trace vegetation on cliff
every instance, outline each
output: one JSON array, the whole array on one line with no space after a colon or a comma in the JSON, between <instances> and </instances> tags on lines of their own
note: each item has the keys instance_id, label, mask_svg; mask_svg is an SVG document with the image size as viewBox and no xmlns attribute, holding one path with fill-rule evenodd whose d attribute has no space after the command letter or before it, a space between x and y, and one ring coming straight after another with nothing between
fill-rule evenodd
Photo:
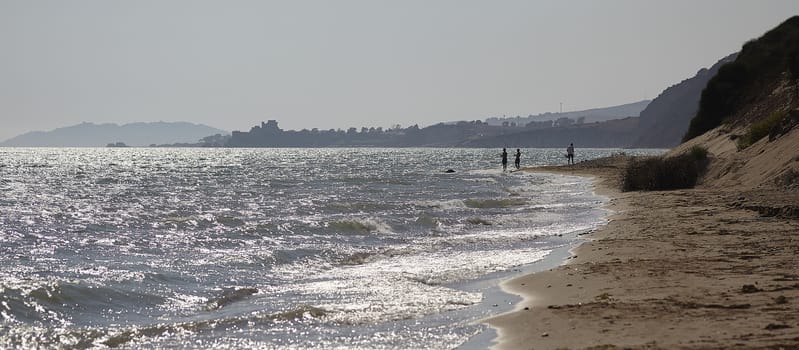
<instances>
[{"instance_id":1,"label":"vegetation on cliff","mask_svg":"<svg viewBox=\"0 0 799 350\"><path fill-rule=\"evenodd\" d=\"M697 115L693 119L683 140L687 141L708 131L729 120L737 110L769 93L775 82L780 80L782 75L787 72L793 81L799 80L799 15L790 18L758 39L749 42L744 45L736 60L721 67L717 75L710 80L702 94Z\"/></svg>"},{"instance_id":2,"label":"vegetation on cliff","mask_svg":"<svg viewBox=\"0 0 799 350\"><path fill-rule=\"evenodd\" d=\"M788 115L788 111L780 111L773 113L768 117L754 123L749 127L748 132L737 140L737 146L738 150L744 149L766 136L769 135L770 131L784 119Z\"/></svg>"}]
</instances>

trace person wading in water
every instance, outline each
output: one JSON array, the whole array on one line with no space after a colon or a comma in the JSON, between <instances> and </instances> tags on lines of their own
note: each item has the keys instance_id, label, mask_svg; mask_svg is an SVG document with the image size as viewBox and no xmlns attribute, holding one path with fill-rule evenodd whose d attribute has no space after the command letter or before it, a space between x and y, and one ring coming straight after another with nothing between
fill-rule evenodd
<instances>
[{"instance_id":1,"label":"person wading in water","mask_svg":"<svg viewBox=\"0 0 799 350\"><path fill-rule=\"evenodd\" d=\"M567 159L568 163L573 165L574 163L574 147L572 142L567 148Z\"/></svg>"}]
</instances>

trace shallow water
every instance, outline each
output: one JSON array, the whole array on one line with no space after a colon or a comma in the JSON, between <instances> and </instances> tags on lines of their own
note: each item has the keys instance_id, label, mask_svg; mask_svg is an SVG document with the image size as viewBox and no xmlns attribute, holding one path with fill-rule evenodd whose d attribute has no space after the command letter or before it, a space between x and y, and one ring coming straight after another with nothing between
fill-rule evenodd
<instances>
[{"instance_id":1,"label":"shallow water","mask_svg":"<svg viewBox=\"0 0 799 350\"><path fill-rule=\"evenodd\" d=\"M592 194L588 180L569 176L501 172L498 149L39 149L5 148L0 153L0 348L85 348L109 346L128 348L405 348L445 349L459 345L481 330L476 323L483 294L480 289L457 287L490 274L503 273L544 258L552 249L569 243L574 233L589 231L603 223L602 198ZM562 163L562 150L523 150L523 166ZM578 150L586 158L612 154L619 150ZM628 153L660 153L656 150L624 150Z\"/></svg>"}]
</instances>

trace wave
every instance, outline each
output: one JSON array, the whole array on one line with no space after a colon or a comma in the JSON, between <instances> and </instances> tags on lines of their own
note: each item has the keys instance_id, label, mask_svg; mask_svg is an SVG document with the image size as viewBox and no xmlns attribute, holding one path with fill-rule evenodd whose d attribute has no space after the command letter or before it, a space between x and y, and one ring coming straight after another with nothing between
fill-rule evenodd
<instances>
[{"instance_id":1,"label":"wave","mask_svg":"<svg viewBox=\"0 0 799 350\"><path fill-rule=\"evenodd\" d=\"M332 221L328 223L328 227L336 231L347 233L367 234L370 233L391 233L393 231L390 225L377 219L366 218L368 219L353 219Z\"/></svg>"},{"instance_id":2,"label":"wave","mask_svg":"<svg viewBox=\"0 0 799 350\"><path fill-rule=\"evenodd\" d=\"M238 217L229 215L200 214L190 215L183 215L176 213L161 219L160 223L163 225L181 229L190 228L198 228L203 229L218 226L233 228L244 226L247 224L244 220Z\"/></svg>"},{"instance_id":3,"label":"wave","mask_svg":"<svg viewBox=\"0 0 799 350\"><path fill-rule=\"evenodd\" d=\"M375 212L388 210L393 208L393 205L388 204L384 203L366 202L333 202L335 203L330 203L325 206L324 209L334 212Z\"/></svg>"},{"instance_id":4,"label":"wave","mask_svg":"<svg viewBox=\"0 0 799 350\"><path fill-rule=\"evenodd\" d=\"M469 218L465 220L467 221L466 222L473 225L482 225L489 226L493 224L489 221L485 219L479 218Z\"/></svg>"},{"instance_id":5,"label":"wave","mask_svg":"<svg viewBox=\"0 0 799 350\"><path fill-rule=\"evenodd\" d=\"M418 217L415 222L420 225L424 227L431 228L438 228L443 224L437 218L429 216L424 215Z\"/></svg>"},{"instance_id":6,"label":"wave","mask_svg":"<svg viewBox=\"0 0 799 350\"><path fill-rule=\"evenodd\" d=\"M521 198L506 198L502 199L469 199L464 201L465 205L470 208L507 208L516 206L520 206L524 205L528 203L527 201Z\"/></svg>"},{"instance_id":7,"label":"wave","mask_svg":"<svg viewBox=\"0 0 799 350\"><path fill-rule=\"evenodd\" d=\"M353 176L340 178L340 182L341 181L348 184L359 185L378 184L382 184L404 186L414 185L414 182L398 177L384 177L384 173L380 175L360 176Z\"/></svg>"},{"instance_id":8,"label":"wave","mask_svg":"<svg viewBox=\"0 0 799 350\"><path fill-rule=\"evenodd\" d=\"M229 227L237 227L242 226L246 224L245 221L239 218L232 216L218 215L213 219L219 224Z\"/></svg>"},{"instance_id":9,"label":"wave","mask_svg":"<svg viewBox=\"0 0 799 350\"><path fill-rule=\"evenodd\" d=\"M462 209L467 207L463 200L454 199L452 200L429 201L421 202L416 202L415 204L422 207L438 208L443 209Z\"/></svg>"},{"instance_id":10,"label":"wave","mask_svg":"<svg viewBox=\"0 0 799 350\"><path fill-rule=\"evenodd\" d=\"M64 348L77 349L100 348L112 348L121 347L132 342L144 342L161 338L170 337L178 338L190 334L230 329L237 329L262 325L270 325L278 322L317 321L324 320L331 312L322 308L303 304L291 309L272 313L250 314L239 316L182 322L166 323L120 327L77 327L66 325L59 327L50 327L19 325L5 327L0 334L0 348Z\"/></svg>"},{"instance_id":11,"label":"wave","mask_svg":"<svg viewBox=\"0 0 799 350\"><path fill-rule=\"evenodd\" d=\"M120 309L130 309L143 304L157 305L163 302L165 298L152 294L148 294L108 287L61 281L55 282L45 282L28 281L11 285L0 286L0 311L4 319L17 323L39 322L49 324L65 324L74 312L99 313L104 310L113 308Z\"/></svg>"},{"instance_id":12,"label":"wave","mask_svg":"<svg viewBox=\"0 0 799 350\"><path fill-rule=\"evenodd\" d=\"M368 233L375 228L368 225L355 220L341 220L339 221L333 221L328 224L328 227L338 231L352 232L361 233Z\"/></svg>"},{"instance_id":13,"label":"wave","mask_svg":"<svg viewBox=\"0 0 799 350\"><path fill-rule=\"evenodd\" d=\"M166 323L140 327L107 330L105 335L94 342L109 347L118 347L122 345L141 338L152 338L189 333L195 333L212 330L242 328L255 325L270 324L277 322L281 322L305 320L316 320L323 319L330 312L321 308L308 305L300 305L295 308L270 314L252 314L244 316L175 323Z\"/></svg>"},{"instance_id":14,"label":"wave","mask_svg":"<svg viewBox=\"0 0 799 350\"><path fill-rule=\"evenodd\" d=\"M343 265L360 265L366 263L371 260L371 258L379 254L376 253L359 252L361 253L356 253L349 255L342 259L340 263Z\"/></svg>"}]
</instances>

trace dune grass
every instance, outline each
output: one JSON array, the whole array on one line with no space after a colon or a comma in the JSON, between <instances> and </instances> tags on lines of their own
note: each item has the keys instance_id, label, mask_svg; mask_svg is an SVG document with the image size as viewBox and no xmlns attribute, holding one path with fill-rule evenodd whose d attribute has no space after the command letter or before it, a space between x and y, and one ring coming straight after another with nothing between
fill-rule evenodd
<instances>
[{"instance_id":1,"label":"dune grass","mask_svg":"<svg viewBox=\"0 0 799 350\"><path fill-rule=\"evenodd\" d=\"M788 115L788 111L779 111L774 113L773 113L768 117L752 124L749 128L748 132L737 141L737 146L738 150L742 150L750 146L754 143L766 136L769 135L770 131Z\"/></svg>"}]
</instances>

